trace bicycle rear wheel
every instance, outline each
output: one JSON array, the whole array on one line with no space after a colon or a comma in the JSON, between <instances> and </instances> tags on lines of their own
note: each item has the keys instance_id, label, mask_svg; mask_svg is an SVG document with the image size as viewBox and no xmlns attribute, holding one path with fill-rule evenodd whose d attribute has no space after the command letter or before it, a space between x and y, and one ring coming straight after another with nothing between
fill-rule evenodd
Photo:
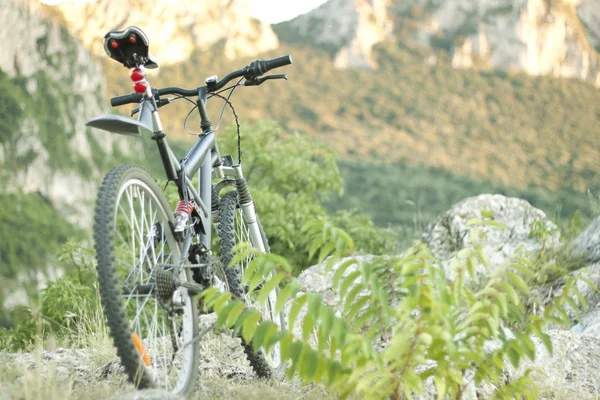
<instances>
[{"instance_id":1,"label":"bicycle rear wheel","mask_svg":"<svg viewBox=\"0 0 600 400\"><path fill-rule=\"evenodd\" d=\"M181 259L181 249L172 232L172 211L165 196L151 176L140 168L132 165L121 165L110 172L103 181L98 194L94 225L94 237L101 298L111 335L123 366L131 382L139 388L159 387L188 396L193 390L197 377L199 344L196 338L198 334L198 316L196 303L186 290L175 286L175 281L183 282L192 281L190 268L179 269L178 276L174 276L174 265Z\"/></svg>"},{"instance_id":2,"label":"bicycle rear wheel","mask_svg":"<svg viewBox=\"0 0 600 400\"><path fill-rule=\"evenodd\" d=\"M238 194L235 190L225 194L220 201L217 231L222 262L225 269L230 291L239 298L244 299L249 306L260 311L264 320L270 320L276 323L281 329L285 329L284 317L283 313L275 313L275 308L278 290L274 290L270 293L265 305L260 305L250 296L246 296L246 291L241 282L245 269L252 260L248 259L242 260L238 265L227 268L234 255L234 249L237 244L244 242L251 244L249 230L243 218L242 211L239 205ZM281 362L280 349L279 343L275 345L268 355L262 348L258 353L254 353L251 345L246 343L242 340L246 354L253 368L258 376L269 378L275 374L278 378L282 373L284 366ZM267 239L260 222L257 218L266 252L270 252Z\"/></svg>"}]
</instances>

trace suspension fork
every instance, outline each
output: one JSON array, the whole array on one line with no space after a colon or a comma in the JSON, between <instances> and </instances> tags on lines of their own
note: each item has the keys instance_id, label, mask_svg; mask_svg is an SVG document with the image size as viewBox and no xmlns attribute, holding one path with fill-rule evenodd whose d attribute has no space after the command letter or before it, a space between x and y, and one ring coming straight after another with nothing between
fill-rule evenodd
<instances>
[{"instance_id":1,"label":"suspension fork","mask_svg":"<svg viewBox=\"0 0 600 400\"><path fill-rule=\"evenodd\" d=\"M251 242L253 246L262 252L266 251L261 234L254 204L248 188L247 180L244 178L241 165L237 164L232 166L234 172L235 180L234 184L238 193L243 218L249 230Z\"/></svg>"}]
</instances>

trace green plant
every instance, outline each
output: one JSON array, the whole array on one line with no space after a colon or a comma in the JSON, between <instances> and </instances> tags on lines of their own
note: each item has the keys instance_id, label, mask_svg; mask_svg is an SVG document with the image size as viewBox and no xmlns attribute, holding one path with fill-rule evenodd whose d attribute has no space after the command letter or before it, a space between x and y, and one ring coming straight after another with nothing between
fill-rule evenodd
<instances>
[{"instance_id":1,"label":"green plant","mask_svg":"<svg viewBox=\"0 0 600 400\"><path fill-rule=\"evenodd\" d=\"M0 275L9 278L14 278L21 273L26 274L45 270L48 263L54 259L53 255L58 247L67 241L67 237L78 237L81 233L63 218L47 199L36 193L29 194L20 192L14 193L0 193L0 238L0 262L4 265Z\"/></svg>"},{"instance_id":2,"label":"green plant","mask_svg":"<svg viewBox=\"0 0 600 400\"><path fill-rule=\"evenodd\" d=\"M218 314L217 323L241 331L246 340L252 340L255 347L265 346L268 350L279 341L283 360L291 361L287 375L297 374L304 382L320 382L337 391L343 398L353 394L363 398L382 398L403 399L424 392L426 382L432 381L438 397L462 398L471 375L476 385L487 383L494 389L492 395L498 398L512 398L517 395L535 399L537 390L528 369L519 377L507 382L502 375L508 362L517 368L524 359L533 359L535 355L534 335L539 338L550 352L553 344L543 328L549 323L566 324L568 320L566 310L572 302L571 296L578 291L569 279L561 295L539 315L526 314L518 293L527 293L530 289L518 273L527 269L517 264L490 273L488 281L476 289L465 283L474 278L477 264L486 265L486 260L477 239L481 236L473 229L473 247L462 249L446 273L423 244L418 244L397 257L381 258L372 263L360 263L354 258L341 258L352 253L353 242L346 233L325 220L317 220L306 225L302 232L313 240L309 255L318 254L319 261L327 260L327 269L333 271L333 286L341 300L334 310L315 294L299 292L299 284L291 274L290 264L283 258L274 254L260 255L245 272L244 280L251 288L270 272L277 272L260 288L258 299L264 301L274 286L281 285L277 306L278 311L289 306L289 330L279 331L271 321L259 322L259 312L244 308L241 302L231 300L231 296L209 289L202 293L206 307L213 308ZM243 247L237 257L244 257L254 250ZM488 224L494 222L484 215L483 220L472 222ZM299 321L301 309L306 310L306 316ZM293 332L299 325L301 334L297 337ZM448 282L447 273L454 277Z\"/></svg>"},{"instance_id":3,"label":"green plant","mask_svg":"<svg viewBox=\"0 0 600 400\"><path fill-rule=\"evenodd\" d=\"M99 333L105 331L103 318L96 283L96 274L94 264L92 260L93 250L77 242L70 240L61 247L58 258L67 270L64 276L50 282L41 292L37 303L30 307L20 307L11 312L10 316L13 322L13 328L9 329L4 328L0 329L0 347L11 350L24 350L39 341L43 341L51 336L67 343L76 343L85 345L88 340Z\"/></svg>"},{"instance_id":4,"label":"green plant","mask_svg":"<svg viewBox=\"0 0 600 400\"><path fill-rule=\"evenodd\" d=\"M14 323L14 327L10 329L4 328L0 328L0 348L4 351L24 350L29 348L35 344L39 337L39 330L36 322L29 307L20 306L16 308L9 313L10 320Z\"/></svg>"},{"instance_id":5,"label":"green plant","mask_svg":"<svg viewBox=\"0 0 600 400\"><path fill-rule=\"evenodd\" d=\"M262 122L241 129L242 158L246 178L272 251L285 257L292 265L296 275L317 259L308 257L311 241L297 228L305 225L310 219L327 216L327 211L322 204L336 194L341 194L342 181L336 161L334 150L329 146L304 135L284 133L277 124L270 122ZM385 254L395 249L398 234L375 227L361 212L340 212L334 219L343 223L346 228L356 233L355 237L358 248L372 254ZM237 137L234 126L229 126L219 134L219 147L222 155L231 155L237 160ZM167 191L170 203L175 205L178 198L172 186Z\"/></svg>"}]
</instances>

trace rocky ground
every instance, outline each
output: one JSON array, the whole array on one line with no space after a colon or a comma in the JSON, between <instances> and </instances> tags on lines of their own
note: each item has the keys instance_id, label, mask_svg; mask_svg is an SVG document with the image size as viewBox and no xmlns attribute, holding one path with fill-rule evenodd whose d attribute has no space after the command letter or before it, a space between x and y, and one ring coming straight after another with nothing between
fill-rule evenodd
<instances>
[{"instance_id":1,"label":"rocky ground","mask_svg":"<svg viewBox=\"0 0 600 400\"><path fill-rule=\"evenodd\" d=\"M51 400L66 399L161 400L177 399L182 398L160 390L136 391L126 380L124 374L120 371L116 355L108 338L101 338L94 348L78 349L59 348L28 353L0 354L0 399L44 399ZM237 338L233 338L229 332L216 332L207 335L203 340L201 349L200 378L195 394L195 399L258 399L262 400L277 399L320 399L328 396L322 389L303 386L293 382L266 382L258 379L249 365Z\"/></svg>"},{"instance_id":2,"label":"rocky ground","mask_svg":"<svg viewBox=\"0 0 600 400\"><path fill-rule=\"evenodd\" d=\"M456 258L459 251L469 245L474 227L467 222L482 215L482 211L491 212L496 220L508 229L486 226L482 229L485 234L483 249L490 263L488 271L505 267L515 256L536 254L542 251L555 257L569 256L571 273L584 276L600 288L600 217L575 239L565 238L544 213L522 200L496 195L482 195L464 200L429 224L421 238L445 268ZM177 397L157 391L136 392L126 381L120 370L109 338L101 337L93 348L79 349L56 348L40 352L11 354L0 354L0 399L78 399L168 399ZM533 366L538 370L535 380L538 386L540 399L600 399L600 313L600 293L581 281L580 288L588 307L579 320L573 313L571 326L566 329L550 329L548 333L552 339L553 353L549 353L539 340L535 339L536 359L518 370L508 368L505 372L506 379L515 379L525 368ZM202 341L202 357L199 373L201 377L195 394L196 398L217 399L319 399L331 396L320 388L302 386L295 382L266 382L258 380L249 366L238 340L226 331L209 333ZM341 300L333 288L332 279L336 267L327 273L322 263L308 269L299 276L304 291L322 294L327 304L336 308ZM492 388L475 386L472 382L465 386L465 399L489 398ZM548 287L539 288L540 299L550 299L561 285L560 281ZM202 324L209 326L214 316L202 316ZM369 262L374 256L358 256L358 262ZM436 398L430 387L423 398L428 399ZM476 278L485 281L487 272L481 270Z\"/></svg>"}]
</instances>

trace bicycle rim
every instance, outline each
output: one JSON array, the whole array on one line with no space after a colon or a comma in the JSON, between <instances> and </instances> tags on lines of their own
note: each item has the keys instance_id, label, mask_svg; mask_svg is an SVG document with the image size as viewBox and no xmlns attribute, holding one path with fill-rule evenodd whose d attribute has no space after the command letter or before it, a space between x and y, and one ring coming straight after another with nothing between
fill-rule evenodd
<instances>
[{"instance_id":1,"label":"bicycle rim","mask_svg":"<svg viewBox=\"0 0 600 400\"><path fill-rule=\"evenodd\" d=\"M197 345L193 342L198 329L194 303L185 290L177 289L173 283L173 266L180 257L180 248L170 229L171 213L163 194L151 178L142 169L127 167L115 170L117 176L107 176L99 194L95 232L97 252L104 251L114 256L109 258L98 257L98 269L105 312L118 353L131 381L141 387L157 386L178 393L189 393L193 388L197 371ZM190 280L189 269L181 269L176 279L182 282Z\"/></svg>"}]
</instances>

